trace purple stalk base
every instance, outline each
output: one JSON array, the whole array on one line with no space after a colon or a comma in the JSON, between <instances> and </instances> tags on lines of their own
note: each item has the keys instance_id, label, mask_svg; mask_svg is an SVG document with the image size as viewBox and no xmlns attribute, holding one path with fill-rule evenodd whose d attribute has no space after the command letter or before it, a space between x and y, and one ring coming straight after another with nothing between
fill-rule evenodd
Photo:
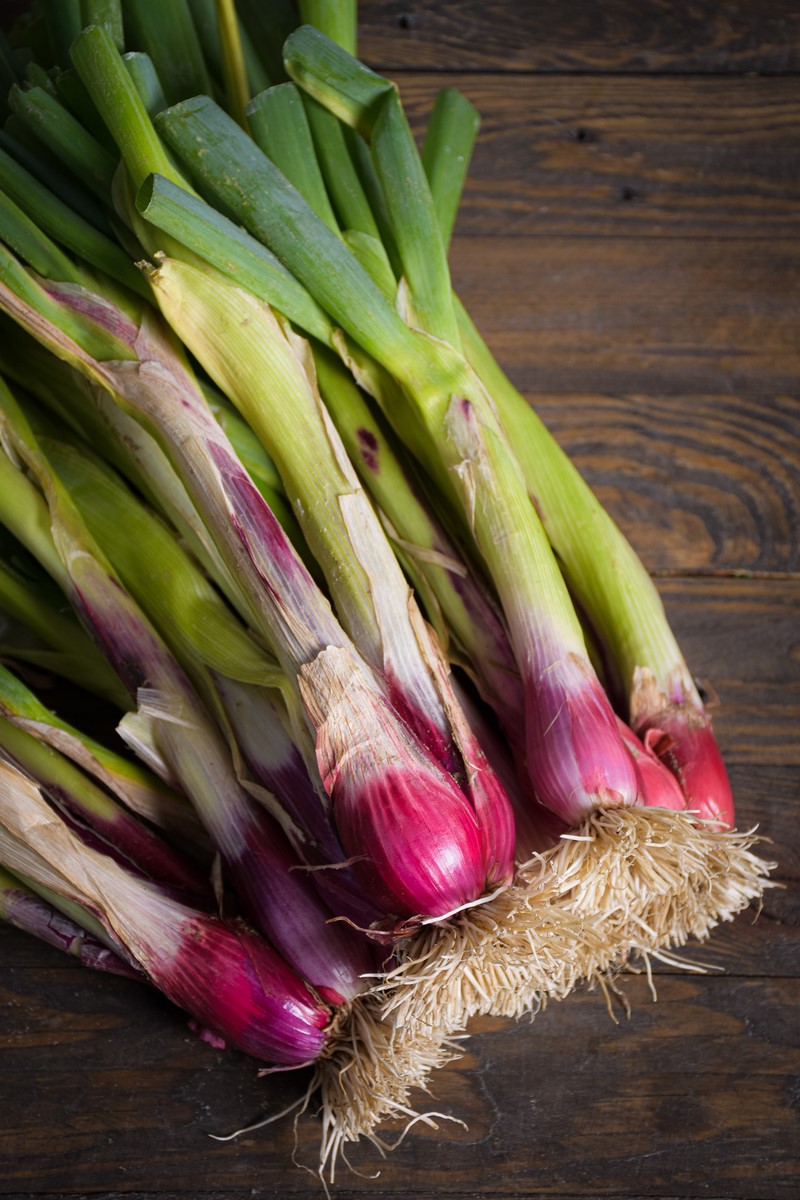
<instances>
[{"instance_id":1,"label":"purple stalk base","mask_svg":"<svg viewBox=\"0 0 800 1200\"><path fill-rule=\"evenodd\" d=\"M199 416L215 425L205 445L223 485L228 503L231 524L258 579L263 603L267 604L275 624L274 648L285 669L298 669L299 663L327 645L341 645L347 640L327 601L317 587L282 527L228 445L222 443L212 415L203 411ZM286 651L294 657L294 661L286 661ZM302 645L296 646L298 637L302 639Z\"/></svg>"},{"instance_id":2,"label":"purple stalk base","mask_svg":"<svg viewBox=\"0 0 800 1200\"><path fill-rule=\"evenodd\" d=\"M107 821L86 813L86 819L91 821L97 831L119 850L129 861L151 879L168 885L195 898L195 903L210 895L210 887L207 876L198 868L191 864L153 833L131 816L120 810L119 818Z\"/></svg>"},{"instance_id":3,"label":"purple stalk base","mask_svg":"<svg viewBox=\"0 0 800 1200\"><path fill-rule=\"evenodd\" d=\"M480 632L486 646L480 662L473 663L472 667L476 674L476 683L484 699L494 711L502 726L506 740L518 756L524 753L525 734L524 713L524 689L506 627L496 607L473 574L464 577L455 572L448 572L448 577L454 590L459 596L476 629Z\"/></svg>"},{"instance_id":4,"label":"purple stalk base","mask_svg":"<svg viewBox=\"0 0 800 1200\"><path fill-rule=\"evenodd\" d=\"M317 728L317 758L324 787L332 798L334 819L346 853L355 860L355 868L370 898L390 917L439 917L483 895L486 881L484 840L470 804L455 782L412 737L381 694L366 685L348 653L331 647L301 670L300 685L307 711Z\"/></svg>"},{"instance_id":5,"label":"purple stalk base","mask_svg":"<svg viewBox=\"0 0 800 1200\"><path fill-rule=\"evenodd\" d=\"M464 781L464 763L451 737L446 736L439 724L430 718L428 714L413 702L413 698L401 680L397 679L390 669L384 669L383 676L390 703L395 711L402 719L413 735L428 751L447 773L453 776L462 785Z\"/></svg>"},{"instance_id":6,"label":"purple stalk base","mask_svg":"<svg viewBox=\"0 0 800 1200\"><path fill-rule=\"evenodd\" d=\"M179 925L183 948L165 963L156 948L144 964L156 985L176 1004L189 1012L195 1021L238 1049L270 1063L299 1067L317 1058L326 1041L325 1031L330 1019L330 1011L316 1000L304 983L266 943L241 923L204 918L185 909Z\"/></svg>"},{"instance_id":7,"label":"purple stalk base","mask_svg":"<svg viewBox=\"0 0 800 1200\"><path fill-rule=\"evenodd\" d=\"M476 740L473 741L475 752L470 760L473 764L479 753L484 766L473 770L467 789L482 836L484 847L484 869L487 886L490 890L510 882L512 877L516 839L516 832L513 808L503 785L488 763Z\"/></svg>"},{"instance_id":8,"label":"purple stalk base","mask_svg":"<svg viewBox=\"0 0 800 1200\"><path fill-rule=\"evenodd\" d=\"M84 556L77 560L90 586L80 586L73 571L73 603L134 696L149 683L184 705L191 727L179 729L166 720L159 730L159 742L171 767L185 787L231 873L236 891L254 920L303 977L324 991L333 1000L347 999L365 989L360 976L375 969L366 945L358 942L355 934L339 925L332 935L327 923L332 919L306 874L291 869L300 865L275 822L245 793L234 776L228 748L197 699L185 674L118 582L96 560Z\"/></svg>"},{"instance_id":9,"label":"purple stalk base","mask_svg":"<svg viewBox=\"0 0 800 1200\"><path fill-rule=\"evenodd\" d=\"M146 976L135 963L126 961L81 927L38 896L22 888L18 890L9 887L4 889L0 902L0 913L9 924L74 957L83 965L92 969L146 982Z\"/></svg>"},{"instance_id":10,"label":"purple stalk base","mask_svg":"<svg viewBox=\"0 0 800 1200\"><path fill-rule=\"evenodd\" d=\"M277 822L241 785L235 775L228 748L214 726L206 721L193 733L165 722L159 729L159 741L170 764L185 784L222 858L245 911L291 966L332 1002L340 1002L365 990L361 977L374 969L368 945L355 932L338 925L332 933L328 923L333 919ZM200 724L198 708L194 720ZM202 756L203 770L197 768Z\"/></svg>"},{"instance_id":11,"label":"purple stalk base","mask_svg":"<svg viewBox=\"0 0 800 1200\"><path fill-rule=\"evenodd\" d=\"M528 770L538 799L561 820L573 827L578 826L597 809L641 804L635 763L620 739L615 717L599 682L591 669L577 655L569 654L559 658L526 687L527 749Z\"/></svg>"},{"instance_id":12,"label":"purple stalk base","mask_svg":"<svg viewBox=\"0 0 800 1200\"><path fill-rule=\"evenodd\" d=\"M324 1000L335 1005L351 1000L368 986L361 978L377 970L372 948L363 936L345 924L332 921L333 913L318 895L313 874L308 874L275 821L265 812L259 812L258 819L249 821L245 845L238 861L228 862L240 896L250 909L253 918L283 956L298 969Z\"/></svg>"},{"instance_id":13,"label":"purple stalk base","mask_svg":"<svg viewBox=\"0 0 800 1200\"><path fill-rule=\"evenodd\" d=\"M477 822L467 803L443 772L430 771L426 780L416 771L385 765L373 772L340 770L332 787L337 821L346 850L361 859L354 866L367 892L387 915L440 917L482 895L485 883L484 847Z\"/></svg>"},{"instance_id":14,"label":"purple stalk base","mask_svg":"<svg viewBox=\"0 0 800 1200\"><path fill-rule=\"evenodd\" d=\"M510 882L513 877L516 834L513 808L505 789L502 774L497 773L485 751L480 737L468 720L470 709L464 707L463 689L458 689L438 645L431 635L428 660L437 678L437 684L461 760L463 781L461 788L471 805L479 827L484 847L484 866L486 886L491 890Z\"/></svg>"},{"instance_id":15,"label":"purple stalk base","mask_svg":"<svg viewBox=\"0 0 800 1200\"><path fill-rule=\"evenodd\" d=\"M40 774L39 781L46 789L48 797L57 804L62 817L84 843L108 855L143 877L168 886L194 903L204 908L213 903L213 895L207 875L126 810L115 805L115 811L107 816L101 815L90 806L82 803L80 795ZM20 762L21 770L26 771L25 764Z\"/></svg>"},{"instance_id":16,"label":"purple stalk base","mask_svg":"<svg viewBox=\"0 0 800 1200\"><path fill-rule=\"evenodd\" d=\"M516 754L514 746L509 746L489 713L455 678L453 684L461 708L493 770L500 781L503 791L511 806L512 834L513 839L512 854L517 861L524 862L535 853L541 853L553 846L567 827L533 799L524 758Z\"/></svg>"},{"instance_id":17,"label":"purple stalk base","mask_svg":"<svg viewBox=\"0 0 800 1200\"><path fill-rule=\"evenodd\" d=\"M86 573L88 585L81 586L74 573L71 578L72 588L69 598L84 626L118 675L135 702L139 689L147 688L152 682L143 659L157 641L154 659L167 658L162 652L163 646L138 610L134 610L129 596L116 579L101 566L93 561ZM175 662L173 673L178 684L177 691L184 692L190 688L189 680ZM145 644L142 631L146 628L149 635ZM119 604L114 603L115 596L119 598ZM84 569L89 562L84 558ZM92 593L98 603L92 602Z\"/></svg>"},{"instance_id":18,"label":"purple stalk base","mask_svg":"<svg viewBox=\"0 0 800 1200\"><path fill-rule=\"evenodd\" d=\"M266 689L241 683L214 673L214 680L236 734L239 749L247 765L250 778L274 797L291 822L287 835L300 858L310 867L330 867L309 874L333 914L345 917L360 928L366 928L382 915L370 905L352 869L342 865L346 857L332 823L329 798L321 787L314 786L302 754L284 728L279 714ZM265 807L280 819L265 800Z\"/></svg>"},{"instance_id":19,"label":"purple stalk base","mask_svg":"<svg viewBox=\"0 0 800 1200\"><path fill-rule=\"evenodd\" d=\"M706 715L693 706L685 705L662 713L644 725L645 741L676 778L685 798L685 808L695 812L703 819L715 822L722 829L733 829L735 822L734 801L728 775L709 720Z\"/></svg>"},{"instance_id":20,"label":"purple stalk base","mask_svg":"<svg viewBox=\"0 0 800 1200\"><path fill-rule=\"evenodd\" d=\"M40 281L46 293L55 301L82 315L99 325L130 348L134 348L139 326L122 310L96 293L79 286L49 281Z\"/></svg>"},{"instance_id":21,"label":"purple stalk base","mask_svg":"<svg viewBox=\"0 0 800 1200\"><path fill-rule=\"evenodd\" d=\"M198 874L197 878L203 882L200 888L195 881L188 887L184 884L158 878L146 871L141 864L131 859L126 851L118 846L115 841L85 822L84 815L75 813L59 788L44 782L41 793L50 802L64 824L86 847L109 858L118 865L137 878L157 885L163 895L205 911L213 911L216 903L209 881Z\"/></svg>"},{"instance_id":22,"label":"purple stalk base","mask_svg":"<svg viewBox=\"0 0 800 1200\"><path fill-rule=\"evenodd\" d=\"M676 778L660 759L652 747L653 731L646 733L643 741L618 717L618 728L622 739L636 764L645 806L658 807L679 811L684 810L686 806L684 797Z\"/></svg>"},{"instance_id":23,"label":"purple stalk base","mask_svg":"<svg viewBox=\"0 0 800 1200\"><path fill-rule=\"evenodd\" d=\"M285 868L306 881L306 888L319 895L329 911L320 913L323 921L329 921L333 917L343 917L359 928L366 928L383 915L370 903L357 876L351 867L343 865L347 857L334 830L329 826L326 832L324 845L320 846L316 841L298 840L293 853L286 848L291 857L291 865ZM296 778L293 772L276 779L276 772L263 770L247 758L254 780L274 794L281 805L296 820L306 812L305 805L299 814L286 791L287 775ZM363 960L363 955L357 954L354 975L350 981L348 991L352 996L356 977L362 972L374 969ZM303 765L304 786L313 793L313 801L319 813L321 806ZM344 998L327 993L321 984L315 983L318 991L333 1002L340 1002ZM302 795L299 788L292 799L297 800ZM341 939L326 933L333 943ZM282 842L286 841L282 832L276 830ZM290 944L296 945L295 939L290 937ZM308 872L305 867L319 868ZM311 982L316 982L305 971Z\"/></svg>"}]
</instances>

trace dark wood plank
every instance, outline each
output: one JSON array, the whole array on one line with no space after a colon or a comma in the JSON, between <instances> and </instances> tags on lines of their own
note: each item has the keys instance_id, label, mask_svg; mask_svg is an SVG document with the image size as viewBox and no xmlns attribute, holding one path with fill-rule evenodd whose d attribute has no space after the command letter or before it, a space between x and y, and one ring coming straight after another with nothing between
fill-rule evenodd
<instances>
[{"instance_id":1,"label":"dark wood plank","mask_svg":"<svg viewBox=\"0 0 800 1200\"><path fill-rule=\"evenodd\" d=\"M255 1200L280 1200L285 1193L282 1187L275 1189L249 1188L245 1191L227 1191L223 1193L215 1191L197 1190L192 1194L199 1200ZM176 1200L179 1196L184 1200L185 1193L173 1192L144 1193L138 1192L93 1192L90 1200L137 1200ZM374 1185L372 1194L382 1200L407 1200L411 1194L406 1190L387 1189L381 1186L379 1179ZM552 1192L528 1191L518 1194L517 1200L542 1200ZM477 1193L471 1190L447 1193L456 1200L475 1200ZM481 1200L498 1200L503 1193L485 1191L480 1193ZM722 1196L703 1193L702 1200L734 1200L730 1195ZM625 1200L652 1200L652 1193L649 1197L625 1193ZM28 1200L30 1193L15 1193L5 1200ZM323 1193L312 1185L306 1195L312 1200ZM662 1200L700 1200L696 1196L680 1197L669 1195ZM39 1200L61 1200L62 1193L39 1196ZM560 1200L578 1200L577 1194L567 1195L559 1192ZM344 1193L340 1184L331 1193L338 1196Z\"/></svg>"},{"instance_id":2,"label":"dark wood plank","mask_svg":"<svg viewBox=\"0 0 800 1200\"><path fill-rule=\"evenodd\" d=\"M522 389L531 393L623 391L657 395L723 393L769 396L785 391L793 394L800 376L800 250L794 241L603 238L512 238L470 237L457 239L452 254L454 282L498 358Z\"/></svg>"},{"instance_id":3,"label":"dark wood plank","mask_svg":"<svg viewBox=\"0 0 800 1200\"><path fill-rule=\"evenodd\" d=\"M265 1190L260 1187L256 1189L249 1188L245 1191L227 1191L223 1193L215 1191L197 1190L193 1193L197 1200L254 1200L254 1196L261 1200L280 1200L285 1193L283 1188ZM185 1193L173 1192L114 1192L93 1192L90 1200L137 1200L176 1200L179 1196L184 1200ZM376 1182L372 1194L382 1200L408 1200L410 1193L406 1190L388 1190ZM551 1192L528 1191L518 1195L517 1200L543 1200ZM455 1200L475 1200L476 1194L472 1189L467 1191L448 1193ZM702 1200L734 1200L730 1195L722 1196L703 1193ZM481 1200L499 1200L501 1193L485 1191L481 1193ZM7 1197L6 1200L29 1200L30 1193L16 1193ZM624 1200L652 1200L652 1196L626 1194ZM38 1200L61 1200L63 1193L56 1194L40 1195ZM661 1200L699 1200L699 1196L679 1197L670 1195ZM561 1200L578 1200L578 1196L559 1193ZM320 1194L319 1189L311 1188L307 1194L311 1199ZM332 1195L341 1195L341 1187L337 1186Z\"/></svg>"},{"instance_id":4,"label":"dark wood plank","mask_svg":"<svg viewBox=\"0 0 800 1200\"><path fill-rule=\"evenodd\" d=\"M418 1127L385 1166L368 1146L354 1154L354 1162L363 1169L382 1169L381 1183L344 1175L343 1194L388 1193L489 1196L578 1195L719 1195L784 1198L796 1195L798 1028L794 1018L795 980L661 979L657 1006L650 1003L644 979L629 982L633 1018L614 1027L597 995L580 996L543 1014L532 1026L482 1022L462 1061L439 1074L430 1107L462 1117L470 1130L444 1124L437 1134ZM40 1000L27 1017L27 1048L6 1047L1 1085L5 1121L3 1193L151 1192L195 1195L198 1180L207 1191L257 1187L257 1194L312 1195L308 1178L288 1165L294 1136L286 1122L231 1143L213 1144L205 1134L256 1117L265 1097L274 1111L298 1089L298 1082L280 1078L258 1083L249 1064L180 1037L179 1029L163 1030L161 1018L106 993L102 1012L113 1011L117 1030L92 1029L86 991L75 989L59 971L52 980L20 973L12 996L26 1000L29 987ZM317 1132L311 1119L299 1129L299 1156L312 1162Z\"/></svg>"},{"instance_id":5,"label":"dark wood plank","mask_svg":"<svg viewBox=\"0 0 800 1200\"><path fill-rule=\"evenodd\" d=\"M540 0L539 4L504 0L364 0L359 6L360 53L369 63L383 70L430 69L441 71L476 69L499 71L656 72L784 72L800 70L800 13L792 0L741 0L737 3L694 0L610 0L600 5L578 0Z\"/></svg>"},{"instance_id":6,"label":"dark wood plank","mask_svg":"<svg viewBox=\"0 0 800 1200\"><path fill-rule=\"evenodd\" d=\"M604 395L528 396L532 404L642 556L651 572L791 572L800 570L800 407L795 400L783 397Z\"/></svg>"},{"instance_id":7,"label":"dark wood plank","mask_svg":"<svg viewBox=\"0 0 800 1200\"><path fill-rule=\"evenodd\" d=\"M795 733L800 712L800 674L797 665L800 654L800 583L796 581L729 579L661 579L659 585L671 624L691 668L713 699L714 722L725 760L731 764L797 767L800 763L800 744Z\"/></svg>"},{"instance_id":8,"label":"dark wood plank","mask_svg":"<svg viewBox=\"0 0 800 1200\"><path fill-rule=\"evenodd\" d=\"M444 81L435 74L401 76L401 93L415 130L423 132L436 91L445 84L461 89L482 113L481 129L457 225L461 234L579 234L743 236L796 236L800 222L800 78L695 78L557 77L457 75Z\"/></svg>"}]
</instances>

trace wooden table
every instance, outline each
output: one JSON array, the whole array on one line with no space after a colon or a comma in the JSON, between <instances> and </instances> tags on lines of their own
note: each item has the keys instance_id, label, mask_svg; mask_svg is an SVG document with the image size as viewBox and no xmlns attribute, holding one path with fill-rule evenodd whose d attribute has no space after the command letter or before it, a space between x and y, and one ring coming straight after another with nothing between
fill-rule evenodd
<instances>
[{"instance_id":1,"label":"wooden table","mask_svg":"<svg viewBox=\"0 0 800 1200\"><path fill-rule=\"evenodd\" d=\"M455 281L496 352L585 473L654 572L689 662L718 704L714 721L733 778L741 826L757 823L772 842L783 890L769 892L757 923L748 912L690 957L720 969L701 976L660 969L655 1005L643 977L625 983L632 1016L614 1025L597 994L578 995L529 1024L478 1023L461 1062L440 1073L430 1107L462 1117L469 1127L416 1128L385 1165L368 1145L352 1154L366 1178L341 1172L336 1194L399 1197L729 1197L771 1200L800 1196L800 956L798 878L800 424L796 397L800 370L800 10L794 0L605 0L503 0L370 0L362 5L362 53L396 79L418 124L442 83L461 87L483 112L483 130L453 249ZM2 933L1 1195L213 1200L320 1195L316 1181L291 1165L294 1132L287 1121L227 1144L208 1140L287 1104L302 1088L288 1076L258 1082L252 1061L199 1044L165 1002L126 982L93 976L7 928ZM317 1127L310 1119L299 1128L298 1160L313 1165Z\"/></svg>"}]
</instances>

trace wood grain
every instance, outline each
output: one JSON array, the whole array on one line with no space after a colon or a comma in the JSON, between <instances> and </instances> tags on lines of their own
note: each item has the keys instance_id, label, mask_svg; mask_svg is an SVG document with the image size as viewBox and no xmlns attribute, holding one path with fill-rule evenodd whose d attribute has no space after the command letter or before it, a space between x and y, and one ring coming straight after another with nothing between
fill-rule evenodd
<instances>
[{"instance_id":1,"label":"wood grain","mask_svg":"<svg viewBox=\"0 0 800 1200\"><path fill-rule=\"evenodd\" d=\"M481 128L457 224L460 234L525 235L554 234L676 236L796 236L800 222L800 78L750 78L744 88L739 79L599 76L564 77L456 75L446 80L435 74L400 76L401 93L416 132L422 134L436 92L445 82L465 93L482 114Z\"/></svg>"},{"instance_id":2,"label":"wood grain","mask_svg":"<svg viewBox=\"0 0 800 1200\"><path fill-rule=\"evenodd\" d=\"M800 406L790 397L606 395L531 395L527 397L653 572L797 572L800 568Z\"/></svg>"},{"instance_id":3,"label":"wood grain","mask_svg":"<svg viewBox=\"0 0 800 1200\"><path fill-rule=\"evenodd\" d=\"M795 981L672 977L660 979L658 1005L652 1006L644 979L632 979L627 986L633 1009L631 1020L613 1026L598 995L579 996L542 1014L532 1026L481 1021L463 1059L436 1078L434 1107L466 1119L470 1130L445 1126L437 1135L419 1128L382 1169L382 1187L422 1195L627 1195L643 1189L663 1195L723 1194L738 1197L793 1196L793 1139L799 1130L795 1084L800 1065L797 1024L791 1018ZM2 1151L8 1156L2 1192L149 1191L195 1194L198 1179L206 1190L255 1187L257 1196L279 1186L286 1195L312 1195L307 1177L287 1165L293 1138L287 1122L229 1144L213 1144L203 1134L255 1117L265 1097L274 1111L298 1089L298 1082L279 1078L258 1084L247 1064L192 1042L137 1005L126 1036L91 1027L92 1009L63 972L19 975L14 998L34 1003L28 1017L28 1038L58 1045L58 1069L46 1049L5 1047L1 1089L8 1119ZM310 1119L299 1128L299 1157L311 1162L317 1133ZM102 1001L121 1027L127 1010L114 982ZM347 1175L341 1181L346 1195L377 1191L374 1182ZM368 1146L353 1157L360 1169L382 1166ZM756 1127L740 1097L745 1086L762 1114ZM30 1086L46 1072L47 1088Z\"/></svg>"},{"instance_id":4,"label":"wood grain","mask_svg":"<svg viewBox=\"0 0 800 1200\"><path fill-rule=\"evenodd\" d=\"M443 72L477 68L499 72L692 72L696 73L787 72L800 70L800 13L792 0L741 0L737 3L697 0L608 0L600 6L580 0L541 0L537 3L500 0L368 0L359 6L360 54L372 65L385 70L431 69Z\"/></svg>"},{"instance_id":5,"label":"wood grain","mask_svg":"<svg viewBox=\"0 0 800 1200\"><path fill-rule=\"evenodd\" d=\"M721 748L727 762L797 767L800 763L800 746L795 733L800 715L800 594L798 581L667 579L658 581L669 618L692 670L710 695L715 696L719 707L712 710Z\"/></svg>"},{"instance_id":6,"label":"wood grain","mask_svg":"<svg viewBox=\"0 0 800 1200\"><path fill-rule=\"evenodd\" d=\"M711 240L635 238L513 238L469 237L456 240L452 255L454 283L482 332L518 387L527 392L628 392L660 395L718 393L769 397L779 393L794 394L800 373L800 250L796 241Z\"/></svg>"}]
</instances>

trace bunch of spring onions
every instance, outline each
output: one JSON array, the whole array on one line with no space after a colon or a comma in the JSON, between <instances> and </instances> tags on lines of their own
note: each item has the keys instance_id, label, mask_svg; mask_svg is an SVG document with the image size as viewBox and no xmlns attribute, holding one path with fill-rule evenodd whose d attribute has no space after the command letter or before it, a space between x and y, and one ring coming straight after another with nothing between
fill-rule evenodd
<instances>
[{"instance_id":1,"label":"bunch of spring onions","mask_svg":"<svg viewBox=\"0 0 800 1200\"><path fill-rule=\"evenodd\" d=\"M186 0L155 7L140 0L40 0L0 53L9 95L0 148L0 547L0 648L5 656L60 672L117 706L119 733L147 770L95 744L45 709L11 674L0 675L0 847L5 914L95 964L146 978L190 1012L197 1028L284 1067L314 1062L324 1104L323 1164L386 1116L412 1115L407 1093L453 1052L449 1039L475 1012L520 1015L640 955L662 955L730 918L765 889L769 866L752 854L753 835L734 832L731 792L707 715L646 571L564 454L500 370L452 289L446 253L478 121L471 104L451 90L438 97L420 157L394 86L355 59L355 7L301 1L302 27L292 31L278 5Z\"/></svg>"}]
</instances>

